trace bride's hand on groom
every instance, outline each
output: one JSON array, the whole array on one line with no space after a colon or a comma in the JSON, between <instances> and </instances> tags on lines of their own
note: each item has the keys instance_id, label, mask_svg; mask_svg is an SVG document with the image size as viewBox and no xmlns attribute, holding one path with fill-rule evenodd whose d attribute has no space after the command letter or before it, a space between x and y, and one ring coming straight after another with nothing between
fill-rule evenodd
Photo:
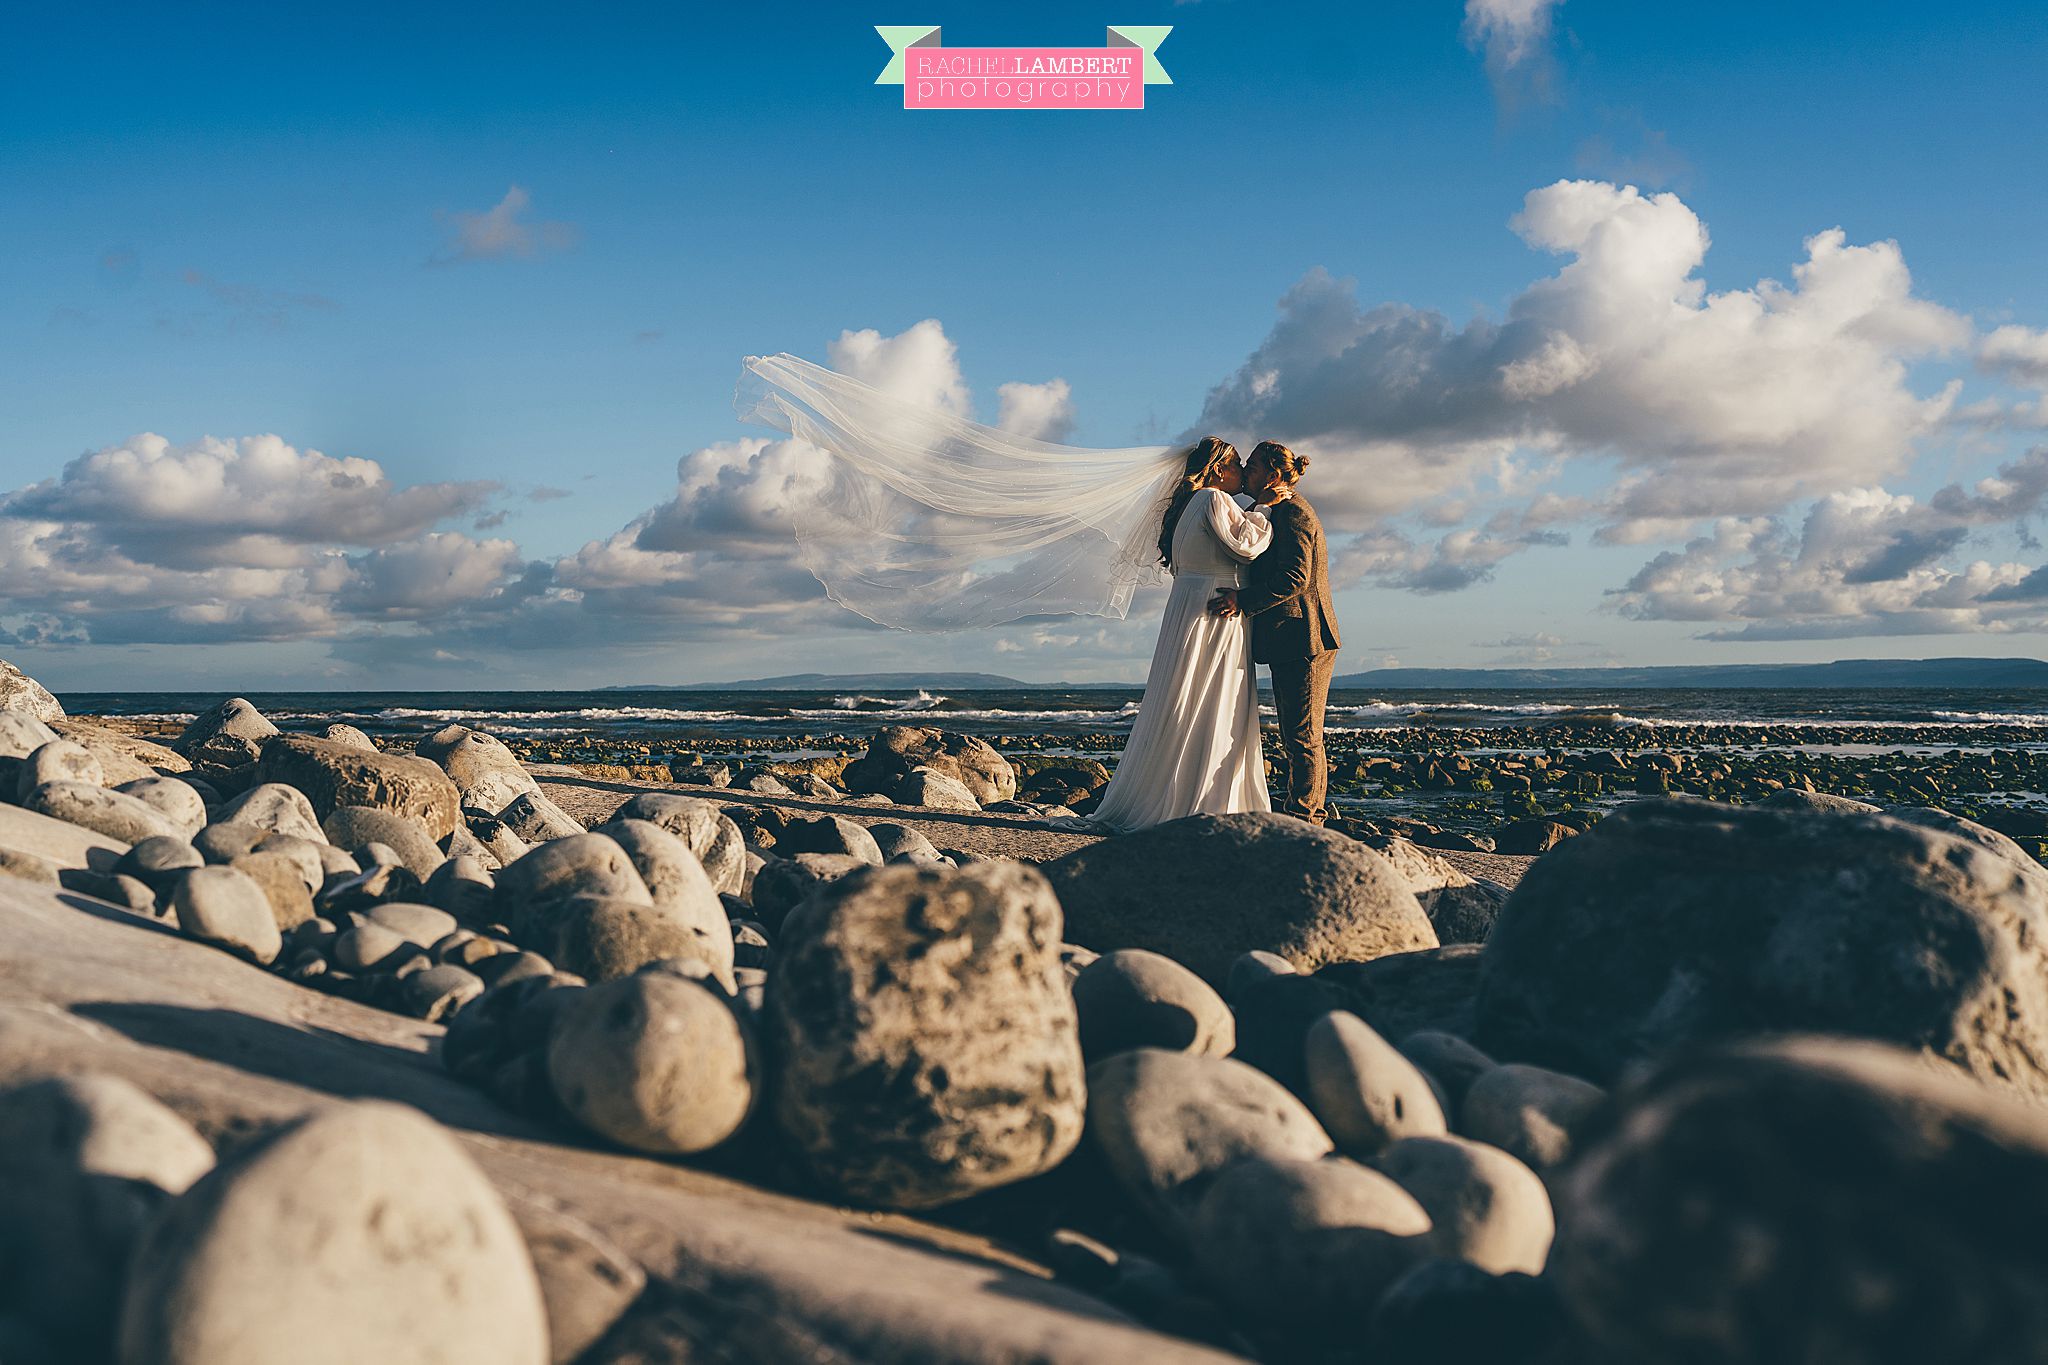
<instances>
[{"instance_id":1,"label":"bride's hand on groom","mask_svg":"<svg viewBox=\"0 0 2048 1365\"><path fill-rule=\"evenodd\" d=\"M1231 589L1220 589L1208 602L1207 609L1210 614L1223 618L1233 617L1239 614L1236 591Z\"/></svg>"}]
</instances>

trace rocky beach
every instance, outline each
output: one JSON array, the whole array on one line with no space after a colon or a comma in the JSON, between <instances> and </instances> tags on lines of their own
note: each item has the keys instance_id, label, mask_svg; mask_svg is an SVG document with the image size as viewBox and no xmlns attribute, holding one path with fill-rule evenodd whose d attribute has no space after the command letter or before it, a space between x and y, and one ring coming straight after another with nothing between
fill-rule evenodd
<instances>
[{"instance_id":1,"label":"rocky beach","mask_svg":"<svg viewBox=\"0 0 2048 1365\"><path fill-rule=\"evenodd\" d=\"M1108 727L878 702L842 721L534 723L500 706L318 707L254 694L190 706L52 695L14 668L0 672L0 1246L0 1356L12 1361L861 1361L1746 1362L2048 1359L2034 1226L2048 1178L2048 887L2034 802L2047 762L2026 712L1627 723L1585 707L1332 728L1339 819L1322 831L1276 816L1199 817L1109 839L1073 827L1106 782L1119 740Z\"/></svg>"}]
</instances>

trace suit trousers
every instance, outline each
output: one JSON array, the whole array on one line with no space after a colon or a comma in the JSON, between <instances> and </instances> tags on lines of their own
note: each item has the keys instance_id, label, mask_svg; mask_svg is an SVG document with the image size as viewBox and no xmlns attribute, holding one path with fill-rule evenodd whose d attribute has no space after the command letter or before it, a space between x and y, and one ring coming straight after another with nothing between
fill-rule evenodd
<instances>
[{"instance_id":1,"label":"suit trousers","mask_svg":"<svg viewBox=\"0 0 2048 1365\"><path fill-rule=\"evenodd\" d=\"M1270 663L1279 733L1287 773L1286 798L1275 802L1275 809L1319 826L1324 823L1327 774L1323 740L1325 708L1337 653L1329 651L1309 656L1274 660Z\"/></svg>"}]
</instances>

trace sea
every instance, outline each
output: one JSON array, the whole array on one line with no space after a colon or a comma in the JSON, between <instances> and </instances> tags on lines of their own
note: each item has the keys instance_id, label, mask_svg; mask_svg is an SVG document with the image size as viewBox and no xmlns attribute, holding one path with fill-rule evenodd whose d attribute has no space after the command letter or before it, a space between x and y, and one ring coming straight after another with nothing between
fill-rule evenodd
<instances>
[{"instance_id":1,"label":"sea","mask_svg":"<svg viewBox=\"0 0 2048 1365\"><path fill-rule=\"evenodd\" d=\"M656 756L718 741L781 741L862 739L884 725L921 724L984 736L1117 736L1128 730L1138 710L1141 688L932 692L651 690L247 693L248 699L285 730L340 720L381 738L406 739L454 722L533 740L580 738L645 746ZM1332 691L1325 727L1332 735L1397 740L1401 731L1547 729L1568 743L1609 742L1635 748L1648 741L1643 732L1671 732L1685 742L1739 745L1758 733L1793 731L1789 738L1826 745L1832 731L1861 744L1896 736L1901 743L1959 748L2048 746L2048 689L1445 689ZM124 692L59 694L73 714L141 717L180 723L222 699L219 693Z\"/></svg>"}]
</instances>

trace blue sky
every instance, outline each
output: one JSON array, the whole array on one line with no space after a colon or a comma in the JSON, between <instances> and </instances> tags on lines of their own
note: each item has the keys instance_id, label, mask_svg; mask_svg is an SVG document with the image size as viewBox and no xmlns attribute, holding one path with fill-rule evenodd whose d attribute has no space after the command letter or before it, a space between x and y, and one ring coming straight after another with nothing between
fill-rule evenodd
<instances>
[{"instance_id":1,"label":"blue sky","mask_svg":"<svg viewBox=\"0 0 2048 1365\"><path fill-rule=\"evenodd\" d=\"M2048 587L2031 529L2048 473L2048 129L2035 99L2048 22L2037 5L1686 5L1524 0L1279 7L1208 0L1127 8L951 6L854 16L842 6L608 9L207 6L28 15L0 54L0 651L58 688L565 685L943 665L1047 679L1141 678L1150 619L913 638L861 627L823 602L791 555L775 492L802 464L730 414L739 357L779 349L855 367L996 421L1002 384L1031 384L1031 416L1080 446L1163 441L1198 427L1285 438L1318 458L1307 488L1337 532L1346 671L1383 664L1660 662L2042 652ZM942 23L949 45L1098 43L1105 21L1174 24L1142 113L905 113L868 20Z\"/></svg>"}]
</instances>

